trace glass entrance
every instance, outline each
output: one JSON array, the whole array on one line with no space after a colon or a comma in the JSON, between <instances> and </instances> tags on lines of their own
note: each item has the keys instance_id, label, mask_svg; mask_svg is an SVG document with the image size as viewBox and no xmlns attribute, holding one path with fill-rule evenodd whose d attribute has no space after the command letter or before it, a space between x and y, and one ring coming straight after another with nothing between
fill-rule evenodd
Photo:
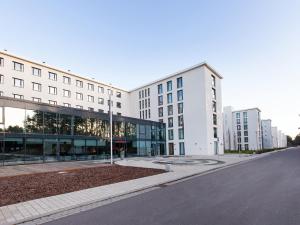
<instances>
[{"instance_id":1,"label":"glass entrance","mask_svg":"<svg viewBox=\"0 0 300 225\"><path fill-rule=\"evenodd\" d=\"M44 144L44 149L45 161L51 162L52 161L56 161L58 160L58 156L59 152L58 151L58 147L57 140L55 139L45 139Z\"/></svg>"}]
</instances>

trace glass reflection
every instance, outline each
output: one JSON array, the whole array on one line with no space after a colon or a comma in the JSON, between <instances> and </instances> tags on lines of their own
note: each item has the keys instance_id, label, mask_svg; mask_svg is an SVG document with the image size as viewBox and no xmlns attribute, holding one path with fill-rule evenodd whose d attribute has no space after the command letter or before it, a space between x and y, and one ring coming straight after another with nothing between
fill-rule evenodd
<instances>
[{"instance_id":1,"label":"glass reflection","mask_svg":"<svg viewBox=\"0 0 300 225\"><path fill-rule=\"evenodd\" d=\"M43 133L43 126L44 128L43 121L43 112L35 110L26 110L26 114L25 123L26 133Z\"/></svg>"},{"instance_id":2,"label":"glass reflection","mask_svg":"<svg viewBox=\"0 0 300 225\"><path fill-rule=\"evenodd\" d=\"M10 133L23 133L24 131L24 130L25 110L23 109L7 107L5 107L4 112L4 118L5 128L5 132Z\"/></svg>"}]
</instances>

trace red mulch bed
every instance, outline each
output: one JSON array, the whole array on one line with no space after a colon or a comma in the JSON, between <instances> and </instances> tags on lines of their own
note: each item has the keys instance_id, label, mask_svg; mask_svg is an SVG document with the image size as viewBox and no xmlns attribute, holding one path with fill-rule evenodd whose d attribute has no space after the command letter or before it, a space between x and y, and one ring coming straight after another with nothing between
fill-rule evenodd
<instances>
[{"instance_id":1,"label":"red mulch bed","mask_svg":"<svg viewBox=\"0 0 300 225\"><path fill-rule=\"evenodd\" d=\"M87 168L82 169L64 170L67 173L52 172L6 177L0 178L0 206L8 205L30 200L71 192L94 187L115 183L157 174L164 173L164 170L121 166L115 165L110 166L106 166Z\"/></svg>"}]
</instances>

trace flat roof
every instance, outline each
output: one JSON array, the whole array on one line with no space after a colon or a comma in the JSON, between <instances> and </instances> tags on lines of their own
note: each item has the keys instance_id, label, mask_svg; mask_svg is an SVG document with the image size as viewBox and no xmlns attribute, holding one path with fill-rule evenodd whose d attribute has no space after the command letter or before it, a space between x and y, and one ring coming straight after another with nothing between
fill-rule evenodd
<instances>
[{"instance_id":1,"label":"flat roof","mask_svg":"<svg viewBox=\"0 0 300 225\"><path fill-rule=\"evenodd\" d=\"M256 107L257 108L251 108L239 110L235 110L232 112L239 112L243 111L256 110L260 112L262 111L260 109Z\"/></svg>"}]
</instances>

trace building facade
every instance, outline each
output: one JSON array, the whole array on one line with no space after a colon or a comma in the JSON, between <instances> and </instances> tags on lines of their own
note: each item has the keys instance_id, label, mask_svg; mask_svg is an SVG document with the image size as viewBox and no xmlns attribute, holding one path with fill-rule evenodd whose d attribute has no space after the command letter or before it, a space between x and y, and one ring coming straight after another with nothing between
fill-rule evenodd
<instances>
[{"instance_id":1,"label":"building facade","mask_svg":"<svg viewBox=\"0 0 300 225\"><path fill-rule=\"evenodd\" d=\"M12 98L21 101L28 101L38 104L46 104L51 106L68 108L72 111L76 109L102 115L109 112L110 103L114 117L138 119L139 123L145 123L142 121L165 123L167 127L165 136L166 140L165 151L149 142L146 143L148 151L173 155L210 155L223 153L223 144L221 82L222 77L210 66L206 63L202 63L136 89L128 91L99 82L94 79L77 75L69 71L65 71L49 66L44 63L38 63L4 52L0 52L0 96Z\"/></svg>"},{"instance_id":2,"label":"building facade","mask_svg":"<svg viewBox=\"0 0 300 225\"><path fill-rule=\"evenodd\" d=\"M278 137L278 128L276 127L272 127L272 136L273 148L279 148Z\"/></svg>"},{"instance_id":3,"label":"building facade","mask_svg":"<svg viewBox=\"0 0 300 225\"><path fill-rule=\"evenodd\" d=\"M265 120L263 120L261 121L262 131L262 137L263 149L270 149L274 148L273 144L272 129L272 121L269 119Z\"/></svg>"}]
</instances>

